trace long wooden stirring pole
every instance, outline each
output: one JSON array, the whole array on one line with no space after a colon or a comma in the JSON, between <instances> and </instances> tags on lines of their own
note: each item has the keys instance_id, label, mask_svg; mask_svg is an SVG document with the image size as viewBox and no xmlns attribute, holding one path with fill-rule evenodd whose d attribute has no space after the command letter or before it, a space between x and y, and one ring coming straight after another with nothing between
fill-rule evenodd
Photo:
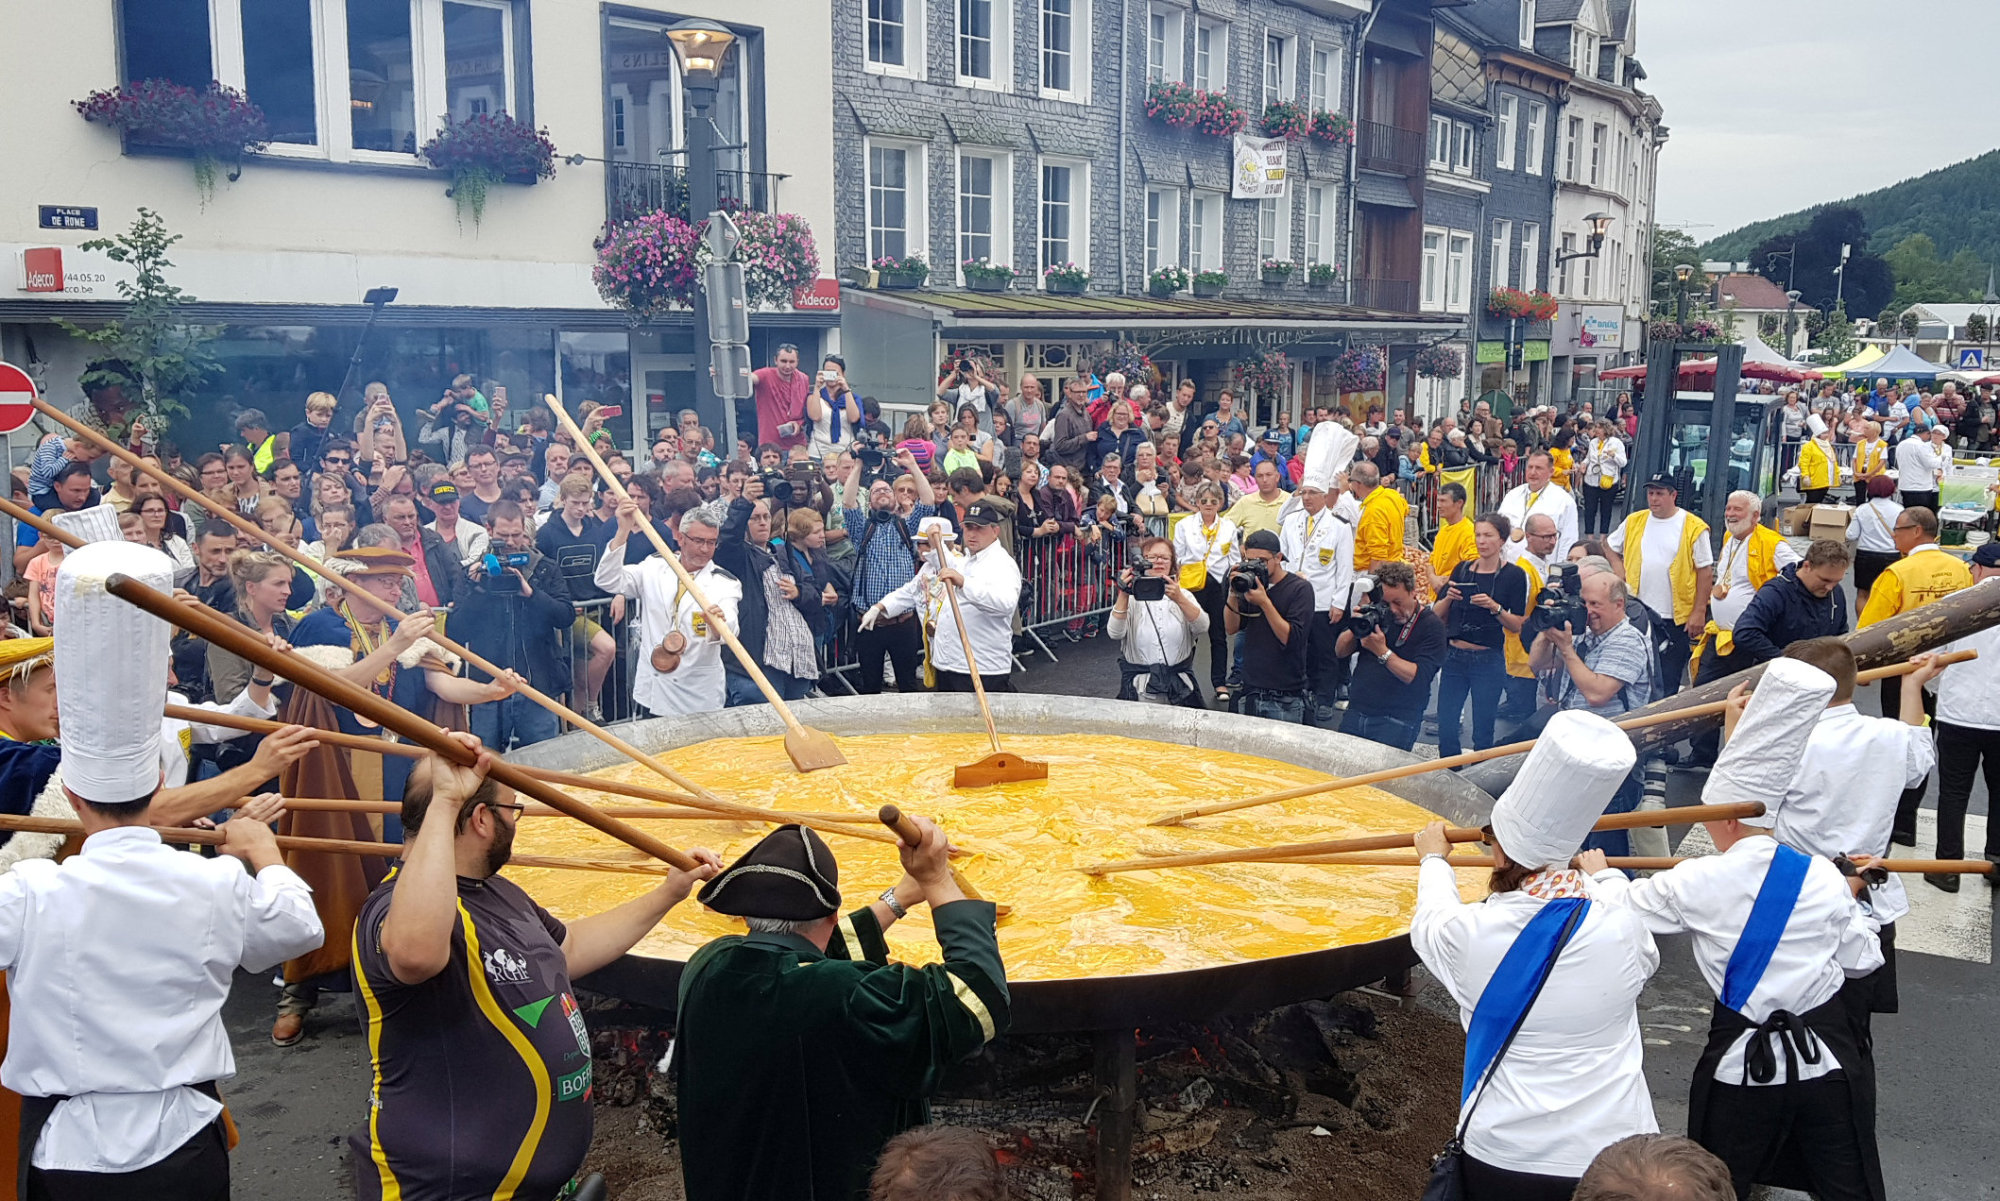
<instances>
[{"instance_id":1,"label":"long wooden stirring pole","mask_svg":"<svg viewBox=\"0 0 2000 1201\"><path fill-rule=\"evenodd\" d=\"M1874 861L1870 866L1898 874L1992 874L1996 865L1986 860L1884 859ZM1323 855L1284 860L1284 864L1415 867L1420 861L1416 854L1404 852L1376 852L1340 855ZM1633 870L1665 870L1687 861L1689 857L1663 856L1609 856L1608 867ZM1484 855L1449 857L1446 861L1453 867L1486 869L1493 866L1492 857Z\"/></svg>"},{"instance_id":2,"label":"long wooden stirring pole","mask_svg":"<svg viewBox=\"0 0 2000 1201\"><path fill-rule=\"evenodd\" d=\"M804 772L843 765L848 761L829 735L803 725L771 684L755 656L751 655L727 622L715 622L716 629L744 669L785 724L785 747L797 770ZM606 486L620 502L630 502L630 495L556 397L546 394L545 403L595 469ZM647 514L637 513L639 527L701 610L705 612L711 607L702 590L659 533ZM760 586L758 581L745 581L746 587Z\"/></svg>"},{"instance_id":3,"label":"long wooden stirring pole","mask_svg":"<svg viewBox=\"0 0 2000 1201\"><path fill-rule=\"evenodd\" d=\"M130 466L150 476L177 495L224 520L240 532L252 536L292 562L330 581L340 578L321 563L276 539L228 508L211 508L208 498L63 411L37 399L37 409ZM517 690L526 697L634 761L641 764L702 801L720 800L666 765L524 681ZM430 639L469 663L497 679L503 670L446 635L441 623ZM407 616L388 603L356 587L342 590L392 622ZM0 511L23 520L22 511L8 503Z\"/></svg>"},{"instance_id":4,"label":"long wooden stirring pole","mask_svg":"<svg viewBox=\"0 0 2000 1201\"><path fill-rule=\"evenodd\" d=\"M1122 872L1243 862L1284 862L1319 855L1389 850L1414 846L1415 831L1312 842L1132 859L1090 865L1077 869L1093 876ZM1597 831L1620 830L1759 816L1766 810L1762 802L1743 802L1719 805L1691 806L1660 810L1642 810L1602 816L1591 828ZM1444 834L1449 842L1459 843L1483 841L1485 833L1476 828L1448 827Z\"/></svg>"},{"instance_id":5,"label":"long wooden stirring pole","mask_svg":"<svg viewBox=\"0 0 2000 1201\"><path fill-rule=\"evenodd\" d=\"M1355 776L1291 788L1240 800L1187 809L1151 820L1149 826L1176 826L1195 819L1341 790L1366 786L1464 766L1526 752L1536 743L1531 739L1482 750L1412 763ZM1703 705L1614 722L1622 730L1630 731L1725 711L1728 701L1718 701ZM1856 678L1857 685L1914 671L1915 664L1899 663L1858 672ZM1946 665L1978 658L1978 651L1967 649L1939 654L1937 660Z\"/></svg>"},{"instance_id":6,"label":"long wooden stirring pole","mask_svg":"<svg viewBox=\"0 0 2000 1201\"><path fill-rule=\"evenodd\" d=\"M336 675L294 651L278 651L242 623L229 620L205 606L185 604L127 575L113 574L104 585L111 594L238 656L296 683L458 764L471 765L479 754L433 725L391 702ZM534 799L550 805L616 839L683 870L692 870L696 862L651 834L617 820L531 776L502 759L492 760L491 777Z\"/></svg>"}]
</instances>

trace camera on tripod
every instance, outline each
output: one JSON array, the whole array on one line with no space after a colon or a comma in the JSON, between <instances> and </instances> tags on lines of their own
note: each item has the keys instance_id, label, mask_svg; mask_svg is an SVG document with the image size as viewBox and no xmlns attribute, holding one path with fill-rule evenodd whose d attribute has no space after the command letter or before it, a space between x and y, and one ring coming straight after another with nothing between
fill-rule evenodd
<instances>
[{"instance_id":1,"label":"camera on tripod","mask_svg":"<svg viewBox=\"0 0 2000 1201\"><path fill-rule=\"evenodd\" d=\"M1521 636L1524 645L1529 644L1545 630L1566 627L1573 633L1580 633L1586 628L1587 612L1580 591L1579 570L1577 564L1565 562L1554 565L1554 575L1536 596L1526 615Z\"/></svg>"}]
</instances>

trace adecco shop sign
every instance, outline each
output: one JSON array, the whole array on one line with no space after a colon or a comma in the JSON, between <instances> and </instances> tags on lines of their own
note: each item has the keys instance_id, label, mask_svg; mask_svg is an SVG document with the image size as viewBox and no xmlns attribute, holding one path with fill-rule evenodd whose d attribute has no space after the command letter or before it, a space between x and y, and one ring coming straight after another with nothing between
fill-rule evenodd
<instances>
[{"instance_id":1,"label":"adecco shop sign","mask_svg":"<svg viewBox=\"0 0 2000 1201\"><path fill-rule=\"evenodd\" d=\"M803 311L838 311L840 303L839 281L834 278L822 277L817 279L811 287L795 289L793 297L793 308Z\"/></svg>"}]
</instances>

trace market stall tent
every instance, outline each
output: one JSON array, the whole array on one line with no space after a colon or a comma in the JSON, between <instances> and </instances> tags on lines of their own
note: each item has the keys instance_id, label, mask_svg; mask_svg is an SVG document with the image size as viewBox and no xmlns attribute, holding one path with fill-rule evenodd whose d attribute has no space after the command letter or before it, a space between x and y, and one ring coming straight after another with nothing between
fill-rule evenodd
<instances>
[{"instance_id":1,"label":"market stall tent","mask_svg":"<svg viewBox=\"0 0 2000 1201\"><path fill-rule=\"evenodd\" d=\"M1894 380L1910 380L1916 382L1932 382L1948 368L1943 365L1926 360L1907 348L1899 346L1893 348L1880 358L1866 365L1866 373L1873 377Z\"/></svg>"}]
</instances>

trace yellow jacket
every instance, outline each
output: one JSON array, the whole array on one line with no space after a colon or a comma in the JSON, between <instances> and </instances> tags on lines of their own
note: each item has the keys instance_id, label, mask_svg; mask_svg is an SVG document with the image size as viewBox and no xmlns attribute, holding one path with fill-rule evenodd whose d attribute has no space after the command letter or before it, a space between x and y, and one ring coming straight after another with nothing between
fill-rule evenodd
<instances>
[{"instance_id":1,"label":"yellow jacket","mask_svg":"<svg viewBox=\"0 0 2000 1201\"><path fill-rule=\"evenodd\" d=\"M1867 605L1855 621L1857 630L1939 599L1972 584L1971 572L1965 562L1931 544L1926 544L1886 567L1870 590Z\"/></svg>"},{"instance_id":2,"label":"yellow jacket","mask_svg":"<svg viewBox=\"0 0 2000 1201\"><path fill-rule=\"evenodd\" d=\"M1462 516L1458 521L1442 526L1437 530L1429 560L1433 574L1440 580L1448 578L1455 566L1462 562L1475 560L1478 556L1474 524L1471 519Z\"/></svg>"},{"instance_id":3,"label":"yellow jacket","mask_svg":"<svg viewBox=\"0 0 2000 1201\"><path fill-rule=\"evenodd\" d=\"M1566 490L1570 489L1570 476L1574 461L1573 454L1570 450L1551 446L1549 451L1552 467L1552 482Z\"/></svg>"},{"instance_id":4,"label":"yellow jacket","mask_svg":"<svg viewBox=\"0 0 2000 1201\"><path fill-rule=\"evenodd\" d=\"M1406 520L1408 508L1407 503L1392 487L1379 486L1362 501L1362 515L1356 530L1354 549L1356 571L1367 571L1378 561L1402 561Z\"/></svg>"},{"instance_id":5,"label":"yellow jacket","mask_svg":"<svg viewBox=\"0 0 2000 1201\"><path fill-rule=\"evenodd\" d=\"M1508 676L1518 678L1534 678L1534 673L1529 666L1529 654L1520 632L1507 632L1503 645ZM1530 559L1525 555L1513 562L1527 575L1528 585L1527 597L1531 611L1544 582L1542 576Z\"/></svg>"},{"instance_id":6,"label":"yellow jacket","mask_svg":"<svg viewBox=\"0 0 2000 1201\"><path fill-rule=\"evenodd\" d=\"M1687 512L1683 525L1680 544L1669 567L1669 575L1674 597L1674 622L1684 625L1692 615L1695 601L1696 569L1693 564L1693 549L1696 538L1706 537L1708 529L1704 521L1691 512ZM1649 510L1641 509L1628 516L1623 528L1623 558L1628 589L1634 597L1638 597L1642 570L1641 557L1646 523L1650 515Z\"/></svg>"},{"instance_id":7,"label":"yellow jacket","mask_svg":"<svg viewBox=\"0 0 2000 1201\"><path fill-rule=\"evenodd\" d=\"M1809 439L1802 445L1799 456L1800 482L1801 489L1818 489L1839 487L1842 481L1840 467L1825 444L1816 438Z\"/></svg>"}]
</instances>

